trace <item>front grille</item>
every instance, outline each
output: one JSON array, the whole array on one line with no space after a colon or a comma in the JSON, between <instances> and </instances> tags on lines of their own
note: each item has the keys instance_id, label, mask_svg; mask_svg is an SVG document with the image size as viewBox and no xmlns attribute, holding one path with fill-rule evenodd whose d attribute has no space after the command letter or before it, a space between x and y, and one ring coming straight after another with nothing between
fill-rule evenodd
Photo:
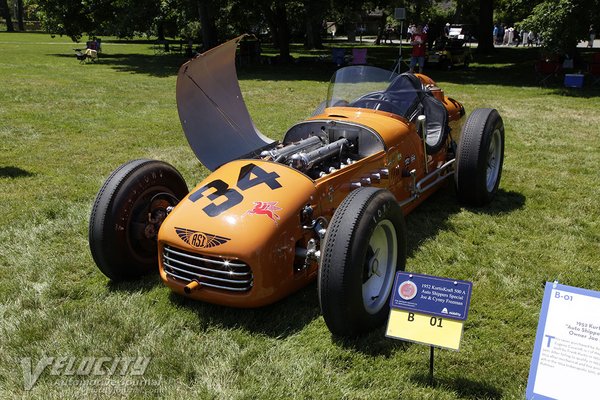
<instances>
[{"instance_id":1,"label":"front grille","mask_svg":"<svg viewBox=\"0 0 600 400\"><path fill-rule=\"evenodd\" d=\"M199 282L201 286L231 291L239 292L248 291L252 287L253 275L250 267L246 264L238 260L227 260L217 257L201 255L169 246L165 246L162 258L164 269L168 277L188 283L195 281Z\"/></svg>"}]
</instances>

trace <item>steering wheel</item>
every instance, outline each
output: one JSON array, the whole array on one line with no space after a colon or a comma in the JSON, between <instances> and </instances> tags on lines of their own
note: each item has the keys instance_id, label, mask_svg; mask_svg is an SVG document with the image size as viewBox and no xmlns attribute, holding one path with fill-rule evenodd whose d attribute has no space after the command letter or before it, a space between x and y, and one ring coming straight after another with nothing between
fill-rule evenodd
<instances>
[{"instance_id":1,"label":"steering wheel","mask_svg":"<svg viewBox=\"0 0 600 400\"><path fill-rule=\"evenodd\" d=\"M402 116L403 114L401 109L393 103L387 100L378 99L362 98L364 99L359 99L350 104L351 107L355 107L364 108L382 111L389 112Z\"/></svg>"}]
</instances>

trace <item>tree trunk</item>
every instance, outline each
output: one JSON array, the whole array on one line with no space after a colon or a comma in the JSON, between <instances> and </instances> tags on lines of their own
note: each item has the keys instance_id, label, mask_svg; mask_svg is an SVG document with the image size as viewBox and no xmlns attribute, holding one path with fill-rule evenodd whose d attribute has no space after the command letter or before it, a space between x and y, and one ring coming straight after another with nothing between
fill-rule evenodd
<instances>
[{"instance_id":1,"label":"tree trunk","mask_svg":"<svg viewBox=\"0 0 600 400\"><path fill-rule=\"evenodd\" d=\"M25 31L24 18L24 11L23 0L17 0L17 13L18 27L19 31L23 32Z\"/></svg>"},{"instance_id":2,"label":"tree trunk","mask_svg":"<svg viewBox=\"0 0 600 400\"><path fill-rule=\"evenodd\" d=\"M323 48L321 36L321 29L323 17L322 6L322 2L319 0L304 0L306 28L306 34L305 47L308 49L321 49Z\"/></svg>"},{"instance_id":3,"label":"tree trunk","mask_svg":"<svg viewBox=\"0 0 600 400\"><path fill-rule=\"evenodd\" d=\"M277 22L279 49L280 53L279 54L281 62L287 62L291 61L289 44L290 38L288 23L287 18L287 12L284 3L283 5L280 1L276 2L275 11Z\"/></svg>"},{"instance_id":4,"label":"tree trunk","mask_svg":"<svg viewBox=\"0 0 600 400\"><path fill-rule=\"evenodd\" d=\"M457 0L456 7L456 9L453 17L452 22L458 23L462 21L463 10L464 8L463 3L464 5L464 0Z\"/></svg>"},{"instance_id":5,"label":"tree trunk","mask_svg":"<svg viewBox=\"0 0 600 400\"><path fill-rule=\"evenodd\" d=\"M271 5L265 5L263 8L263 12L266 18L266 21L269 27L269 32L274 49L275 48L279 49L279 39L277 19L275 12L271 7Z\"/></svg>"},{"instance_id":6,"label":"tree trunk","mask_svg":"<svg viewBox=\"0 0 600 400\"><path fill-rule=\"evenodd\" d=\"M157 24L157 33L158 41L165 41L164 26L164 24L162 20Z\"/></svg>"},{"instance_id":7,"label":"tree trunk","mask_svg":"<svg viewBox=\"0 0 600 400\"><path fill-rule=\"evenodd\" d=\"M493 0L480 0L479 19L478 46L477 52L483 54L488 54L494 51L493 34Z\"/></svg>"},{"instance_id":8,"label":"tree trunk","mask_svg":"<svg viewBox=\"0 0 600 400\"><path fill-rule=\"evenodd\" d=\"M347 37L347 41L352 43L357 41L356 40L356 23L354 22L348 22L344 24L345 26L346 33Z\"/></svg>"},{"instance_id":9,"label":"tree trunk","mask_svg":"<svg viewBox=\"0 0 600 400\"><path fill-rule=\"evenodd\" d=\"M0 0L0 10L2 11L2 15L5 19L7 28L7 32L14 32L14 27L11 16L10 9L8 5L7 0Z\"/></svg>"},{"instance_id":10,"label":"tree trunk","mask_svg":"<svg viewBox=\"0 0 600 400\"><path fill-rule=\"evenodd\" d=\"M415 23L420 24L424 23L422 21L422 19L423 1L421 0L416 0L415 3L415 14L417 22Z\"/></svg>"},{"instance_id":11,"label":"tree trunk","mask_svg":"<svg viewBox=\"0 0 600 400\"><path fill-rule=\"evenodd\" d=\"M378 45L380 44L383 37L386 33L385 34L386 23L387 17L385 13L382 13L382 16L379 22L377 37L374 44Z\"/></svg>"},{"instance_id":12,"label":"tree trunk","mask_svg":"<svg viewBox=\"0 0 600 400\"><path fill-rule=\"evenodd\" d=\"M212 17L211 8L211 3L207 0L198 0L197 4L200 19L203 44L203 52L209 50L217 45L217 34L215 25Z\"/></svg>"},{"instance_id":13,"label":"tree trunk","mask_svg":"<svg viewBox=\"0 0 600 400\"><path fill-rule=\"evenodd\" d=\"M355 42L356 40L357 21L361 20L360 16L356 10L351 5L347 5L343 11L344 29L347 36L348 42Z\"/></svg>"}]
</instances>

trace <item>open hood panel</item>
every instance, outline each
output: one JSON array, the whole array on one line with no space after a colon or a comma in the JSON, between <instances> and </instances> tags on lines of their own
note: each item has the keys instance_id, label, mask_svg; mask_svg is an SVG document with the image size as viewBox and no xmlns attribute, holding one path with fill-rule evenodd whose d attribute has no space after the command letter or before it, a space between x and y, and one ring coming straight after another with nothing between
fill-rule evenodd
<instances>
[{"instance_id":1,"label":"open hood panel","mask_svg":"<svg viewBox=\"0 0 600 400\"><path fill-rule=\"evenodd\" d=\"M202 164L212 171L227 162L246 156L251 157L265 147L274 142L260 133L254 125L242 97L235 68L235 57L237 44L245 36L240 36L208 51L185 63L179 70L176 89L176 97L179 115L184 132L193 151Z\"/></svg>"}]
</instances>

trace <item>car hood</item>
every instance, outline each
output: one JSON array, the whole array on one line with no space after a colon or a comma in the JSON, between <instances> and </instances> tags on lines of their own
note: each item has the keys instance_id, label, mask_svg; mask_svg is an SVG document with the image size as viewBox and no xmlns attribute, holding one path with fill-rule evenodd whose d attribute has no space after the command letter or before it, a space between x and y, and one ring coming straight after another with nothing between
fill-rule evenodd
<instances>
[{"instance_id":1,"label":"car hood","mask_svg":"<svg viewBox=\"0 0 600 400\"><path fill-rule=\"evenodd\" d=\"M235 56L238 42L245 36L240 36L206 52L185 63L179 70L176 89L176 98L180 120L186 137L193 151L202 164L212 171L229 161L245 157L251 157L274 142L260 133L254 125L241 94L235 67Z\"/></svg>"},{"instance_id":2,"label":"car hood","mask_svg":"<svg viewBox=\"0 0 600 400\"><path fill-rule=\"evenodd\" d=\"M313 181L293 168L276 163L257 160L236 160L223 165L201 182L171 212L162 224L159 233L159 242L172 244L178 247L207 254L226 255L248 260L263 252L271 253L272 247L282 246L289 250L293 248L295 232L301 224L300 220L301 210L315 193L316 188ZM203 237L195 241L191 239L194 233Z\"/></svg>"}]
</instances>

